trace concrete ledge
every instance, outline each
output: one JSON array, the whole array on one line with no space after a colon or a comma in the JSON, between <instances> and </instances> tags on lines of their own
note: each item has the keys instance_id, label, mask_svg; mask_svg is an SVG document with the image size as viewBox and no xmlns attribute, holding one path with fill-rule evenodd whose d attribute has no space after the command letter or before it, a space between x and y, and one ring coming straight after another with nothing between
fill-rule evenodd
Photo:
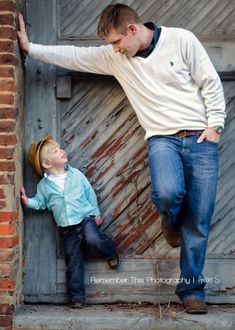
<instances>
[{"instance_id":1,"label":"concrete ledge","mask_svg":"<svg viewBox=\"0 0 235 330\"><path fill-rule=\"evenodd\" d=\"M235 305L230 305L210 306L208 315L192 315L185 313L181 306L162 306L130 304L107 304L105 305L91 305L80 309L72 309L66 306L50 305L26 305L14 316L13 325L13 330L37 330L41 329L54 330L122 330L127 329L140 330L186 330L190 329L197 330L235 330Z\"/></svg>"}]
</instances>

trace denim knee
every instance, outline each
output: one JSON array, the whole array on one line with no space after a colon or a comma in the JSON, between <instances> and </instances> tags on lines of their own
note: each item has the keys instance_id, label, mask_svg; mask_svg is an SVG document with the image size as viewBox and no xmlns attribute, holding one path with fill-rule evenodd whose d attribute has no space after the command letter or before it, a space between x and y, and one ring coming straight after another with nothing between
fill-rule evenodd
<instances>
[{"instance_id":1,"label":"denim knee","mask_svg":"<svg viewBox=\"0 0 235 330\"><path fill-rule=\"evenodd\" d=\"M159 193L160 192L157 193L153 191L152 192L151 199L154 204L161 213L168 213L172 208L181 204L183 200L185 193L185 191L183 190L175 191L177 190L163 190Z\"/></svg>"},{"instance_id":2,"label":"denim knee","mask_svg":"<svg viewBox=\"0 0 235 330\"><path fill-rule=\"evenodd\" d=\"M101 239L99 234L97 233L90 233L86 235L86 242L91 245L95 246L98 245Z\"/></svg>"}]
</instances>

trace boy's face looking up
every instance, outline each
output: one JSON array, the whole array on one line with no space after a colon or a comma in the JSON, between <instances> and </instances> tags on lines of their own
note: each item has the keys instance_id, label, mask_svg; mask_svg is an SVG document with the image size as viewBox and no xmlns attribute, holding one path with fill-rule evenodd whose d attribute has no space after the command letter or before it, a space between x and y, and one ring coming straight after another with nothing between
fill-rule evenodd
<instances>
[{"instance_id":1,"label":"boy's face looking up","mask_svg":"<svg viewBox=\"0 0 235 330\"><path fill-rule=\"evenodd\" d=\"M40 160L43 168L48 171L50 172L54 170L60 170L64 169L64 163L65 165L68 161L67 155L65 151L64 150L60 148L59 144L55 141L51 140L48 141L47 140L43 146L42 146L40 154Z\"/></svg>"}]
</instances>

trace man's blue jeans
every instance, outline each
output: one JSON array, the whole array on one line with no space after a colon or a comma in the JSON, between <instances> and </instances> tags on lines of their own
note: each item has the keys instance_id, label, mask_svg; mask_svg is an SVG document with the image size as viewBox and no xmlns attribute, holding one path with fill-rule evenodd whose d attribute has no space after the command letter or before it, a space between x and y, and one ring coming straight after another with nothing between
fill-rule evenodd
<instances>
[{"instance_id":1,"label":"man's blue jeans","mask_svg":"<svg viewBox=\"0 0 235 330\"><path fill-rule=\"evenodd\" d=\"M64 227L59 227L60 234L63 242L64 248L66 268L66 278L67 294L70 300L85 301L84 270L84 261L85 249L88 244L95 248L100 255L104 257L108 260L112 260L116 255L116 249L115 245L111 239L105 234L100 231L93 217L87 217L79 224L74 226Z\"/></svg>"},{"instance_id":2,"label":"man's blue jeans","mask_svg":"<svg viewBox=\"0 0 235 330\"><path fill-rule=\"evenodd\" d=\"M210 141L204 141L200 144L196 143L199 135L188 137L162 136L153 136L148 140L150 169L152 188L152 200L160 213L168 215L169 224L177 228L181 228L182 234L182 240L180 258L180 268L181 270L180 281L176 289L176 293L182 301L191 296L195 296L202 300L205 298L204 287L205 285L202 274L204 264L211 218L213 213L216 195L217 180L218 174L218 144Z\"/></svg>"}]
</instances>

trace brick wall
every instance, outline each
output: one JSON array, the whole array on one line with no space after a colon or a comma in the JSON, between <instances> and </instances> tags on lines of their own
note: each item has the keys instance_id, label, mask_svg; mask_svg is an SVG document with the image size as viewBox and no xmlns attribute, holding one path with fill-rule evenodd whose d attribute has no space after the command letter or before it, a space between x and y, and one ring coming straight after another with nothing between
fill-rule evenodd
<instances>
[{"instance_id":1,"label":"brick wall","mask_svg":"<svg viewBox=\"0 0 235 330\"><path fill-rule=\"evenodd\" d=\"M16 28L16 24L17 12L23 8L23 1L5 0L0 0L0 329L11 329L13 313L22 300L22 244L23 238L22 214L19 205L19 186L22 181L22 166L23 124L23 77L22 62L17 43Z\"/></svg>"}]
</instances>

